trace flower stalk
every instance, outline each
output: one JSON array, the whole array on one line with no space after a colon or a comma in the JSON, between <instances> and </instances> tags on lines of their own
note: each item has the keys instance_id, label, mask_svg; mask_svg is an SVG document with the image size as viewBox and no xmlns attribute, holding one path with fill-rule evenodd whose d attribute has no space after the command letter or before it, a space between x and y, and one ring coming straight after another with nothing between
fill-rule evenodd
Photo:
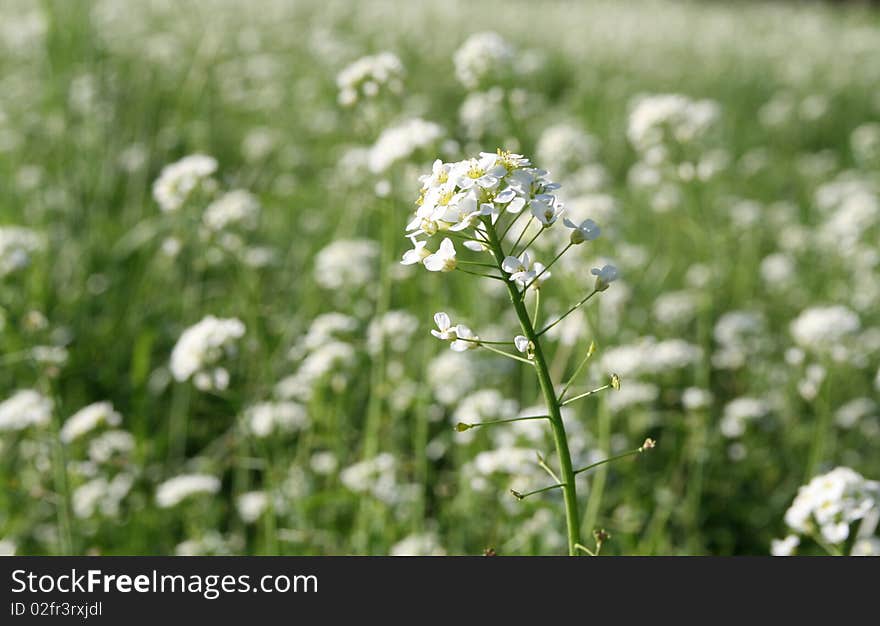
<instances>
[{"instance_id":1,"label":"flower stalk","mask_svg":"<svg viewBox=\"0 0 880 626\"><path fill-rule=\"evenodd\" d=\"M547 361L537 334L515 283L508 280L507 285L508 292L523 333L533 345L533 362L548 413L560 469L564 501L569 555L575 556L579 553L575 545L580 543L579 513L573 466L562 416ZM489 219L483 219L488 237L488 245L500 269L506 255L503 250L495 228Z\"/></svg>"}]
</instances>

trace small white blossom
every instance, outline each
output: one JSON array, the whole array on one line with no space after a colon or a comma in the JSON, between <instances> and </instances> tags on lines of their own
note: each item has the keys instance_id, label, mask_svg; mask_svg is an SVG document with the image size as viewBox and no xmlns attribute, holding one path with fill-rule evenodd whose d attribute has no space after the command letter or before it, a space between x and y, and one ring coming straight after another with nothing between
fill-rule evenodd
<instances>
[{"instance_id":1,"label":"small white blossom","mask_svg":"<svg viewBox=\"0 0 880 626\"><path fill-rule=\"evenodd\" d=\"M121 415L113 409L113 405L109 402L98 402L87 406L74 413L63 425L60 432L60 437L63 442L69 443L92 431L103 423L111 427L120 425Z\"/></svg>"},{"instance_id":2,"label":"small white blossom","mask_svg":"<svg viewBox=\"0 0 880 626\"><path fill-rule=\"evenodd\" d=\"M607 264L600 268L593 268L590 273L596 276L595 290L599 291L603 291L608 289L611 283L618 279L618 269L613 265Z\"/></svg>"},{"instance_id":3,"label":"small white blossom","mask_svg":"<svg viewBox=\"0 0 880 626\"><path fill-rule=\"evenodd\" d=\"M438 251L425 257L423 263L426 269L435 272L448 272L456 269L456 251L452 241L448 238L444 238L442 241Z\"/></svg>"},{"instance_id":4,"label":"small white blossom","mask_svg":"<svg viewBox=\"0 0 880 626\"><path fill-rule=\"evenodd\" d=\"M212 157L194 153L176 162L165 166L153 186L153 196L163 212L169 212L179 210L195 190L202 186L210 187L212 182L211 175L217 170L217 161Z\"/></svg>"},{"instance_id":5,"label":"small white blossom","mask_svg":"<svg viewBox=\"0 0 880 626\"><path fill-rule=\"evenodd\" d=\"M570 236L570 242L576 246L586 241L592 241L599 237L601 230L597 224L591 219L584 220L580 225L576 224L567 218L563 218L563 224L568 228L573 230Z\"/></svg>"},{"instance_id":6,"label":"small white blossom","mask_svg":"<svg viewBox=\"0 0 880 626\"><path fill-rule=\"evenodd\" d=\"M185 474L169 479L158 486L156 490L156 503L161 508L172 508L189 497L202 494L214 495L220 490L221 484L217 477L206 474Z\"/></svg>"}]
</instances>

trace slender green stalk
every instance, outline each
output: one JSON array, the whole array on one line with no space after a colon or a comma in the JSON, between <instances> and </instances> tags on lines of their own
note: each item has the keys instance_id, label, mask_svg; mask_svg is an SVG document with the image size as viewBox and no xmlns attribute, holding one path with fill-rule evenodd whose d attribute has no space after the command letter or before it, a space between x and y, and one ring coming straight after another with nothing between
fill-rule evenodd
<instances>
[{"instance_id":1,"label":"slender green stalk","mask_svg":"<svg viewBox=\"0 0 880 626\"><path fill-rule=\"evenodd\" d=\"M541 336L563 320L574 311L584 304L599 291L594 289L593 291L569 309L562 315L549 325L545 327L537 333L537 336Z\"/></svg>"},{"instance_id":2,"label":"slender green stalk","mask_svg":"<svg viewBox=\"0 0 880 626\"><path fill-rule=\"evenodd\" d=\"M468 274L481 277L494 279L499 280L505 280L503 277L486 274L481 273L468 270L464 269L460 267L456 267L455 270Z\"/></svg>"},{"instance_id":3,"label":"slender green stalk","mask_svg":"<svg viewBox=\"0 0 880 626\"><path fill-rule=\"evenodd\" d=\"M595 351L595 344L591 342L586 355L577 367L574 372L564 386L562 391L559 396L559 400L561 403L577 376L579 375L583 368L590 359Z\"/></svg>"},{"instance_id":4,"label":"slender green stalk","mask_svg":"<svg viewBox=\"0 0 880 626\"><path fill-rule=\"evenodd\" d=\"M551 268L558 260L562 256L571 248L573 244L569 243L552 260L528 283L527 283L523 289L523 295L527 292L528 288L532 286L535 282L539 280L541 276Z\"/></svg>"},{"instance_id":5,"label":"slender green stalk","mask_svg":"<svg viewBox=\"0 0 880 626\"><path fill-rule=\"evenodd\" d=\"M472 423L458 422L455 427L458 432L463 432L472 428L523 421L541 419L549 419L549 415L538 415L536 416L528 416L512 418L492 420L476 423Z\"/></svg>"},{"instance_id":6,"label":"slender green stalk","mask_svg":"<svg viewBox=\"0 0 880 626\"><path fill-rule=\"evenodd\" d=\"M524 334L534 345L533 361L548 411L561 472L563 487L569 553L572 557L578 554L575 545L580 543L578 502L571 458L567 437L549 368L536 332L517 288L511 281L506 281L509 295ZM494 227L489 220L485 220L490 248L500 269L505 255Z\"/></svg>"},{"instance_id":7,"label":"slender green stalk","mask_svg":"<svg viewBox=\"0 0 880 626\"><path fill-rule=\"evenodd\" d=\"M560 402L560 406L565 406L573 402L578 400L589 396L607 389L612 387L612 383L609 383L600 387L583 393L573 397L567 400Z\"/></svg>"}]
</instances>

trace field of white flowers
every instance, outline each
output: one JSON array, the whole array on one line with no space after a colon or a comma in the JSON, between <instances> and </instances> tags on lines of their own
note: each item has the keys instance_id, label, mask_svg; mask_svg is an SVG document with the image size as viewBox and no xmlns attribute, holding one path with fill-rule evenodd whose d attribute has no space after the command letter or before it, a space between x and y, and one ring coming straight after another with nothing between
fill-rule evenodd
<instances>
[{"instance_id":1,"label":"field of white flowers","mask_svg":"<svg viewBox=\"0 0 880 626\"><path fill-rule=\"evenodd\" d=\"M259 0L5 1L0 6L0 554L566 554L572 541L567 488L514 497L558 483L556 422L530 418L547 412L533 368L583 398L559 403L572 467L596 466L577 475L576 526L585 551L607 554L880 554L880 155L880 15L867 9L791 4L601 0L596 2ZM526 310L538 329L572 309L541 338L542 355L519 327ZM505 254L492 265L486 226L496 222ZM523 312L510 305L521 288Z\"/></svg>"}]
</instances>

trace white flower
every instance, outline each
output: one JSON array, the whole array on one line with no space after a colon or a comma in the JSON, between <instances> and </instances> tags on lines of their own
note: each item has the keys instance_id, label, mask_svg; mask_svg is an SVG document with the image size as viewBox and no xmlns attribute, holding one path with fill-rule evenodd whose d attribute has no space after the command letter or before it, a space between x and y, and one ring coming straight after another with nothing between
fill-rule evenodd
<instances>
[{"instance_id":1,"label":"white flower","mask_svg":"<svg viewBox=\"0 0 880 626\"><path fill-rule=\"evenodd\" d=\"M599 291L603 291L607 290L611 283L618 279L618 269L613 265L607 264L600 268L593 268L590 273L596 276L595 290Z\"/></svg>"},{"instance_id":2,"label":"white flower","mask_svg":"<svg viewBox=\"0 0 880 626\"><path fill-rule=\"evenodd\" d=\"M318 285L329 290L339 290L360 288L372 283L376 275L376 267L379 257L379 247L376 242L368 239L343 239L332 242L318 252L315 258L315 264L313 274Z\"/></svg>"},{"instance_id":3,"label":"white flower","mask_svg":"<svg viewBox=\"0 0 880 626\"><path fill-rule=\"evenodd\" d=\"M255 196L246 190L234 190L226 193L209 205L203 215L203 222L208 229L215 232L220 231L233 224L239 224L246 228L254 228L260 209L260 203Z\"/></svg>"},{"instance_id":4,"label":"white flower","mask_svg":"<svg viewBox=\"0 0 880 626\"><path fill-rule=\"evenodd\" d=\"M84 407L71 416L63 425L60 432L60 438L64 443L69 443L93 430L103 423L109 426L118 426L121 421L121 415L115 411L111 403L107 402L98 402Z\"/></svg>"},{"instance_id":5,"label":"white flower","mask_svg":"<svg viewBox=\"0 0 880 626\"><path fill-rule=\"evenodd\" d=\"M373 174L380 174L386 171L394 164L409 157L418 150L436 143L446 133L440 125L418 118L403 121L384 130L370 149L368 156L368 167Z\"/></svg>"},{"instance_id":6,"label":"white flower","mask_svg":"<svg viewBox=\"0 0 880 626\"><path fill-rule=\"evenodd\" d=\"M264 402L251 405L245 412L245 422L250 433L259 438L265 438L277 432L292 432L302 430L308 426L309 422L308 414L303 406L291 401L280 401L276 402Z\"/></svg>"},{"instance_id":7,"label":"white flower","mask_svg":"<svg viewBox=\"0 0 880 626\"><path fill-rule=\"evenodd\" d=\"M471 35L455 53L453 58L456 77L467 89L474 89L485 83L498 82L504 79L512 70L515 56L514 49L496 32L483 32Z\"/></svg>"},{"instance_id":8,"label":"white flower","mask_svg":"<svg viewBox=\"0 0 880 626\"><path fill-rule=\"evenodd\" d=\"M236 504L238 512L243 521L247 523L253 523L258 520L266 509L269 503L268 495L262 491L252 491L241 494L236 500Z\"/></svg>"},{"instance_id":9,"label":"white flower","mask_svg":"<svg viewBox=\"0 0 880 626\"><path fill-rule=\"evenodd\" d=\"M423 262L425 258L431 255L430 251L426 249L427 242L414 239L412 238L413 248L405 252L402 257L401 264L406 265L411 265Z\"/></svg>"},{"instance_id":10,"label":"white flower","mask_svg":"<svg viewBox=\"0 0 880 626\"><path fill-rule=\"evenodd\" d=\"M12 397L0 403L0 432L7 431L16 431L23 430L31 426L45 426L50 422L53 408L52 400L38 392L30 389L17 391Z\"/></svg>"},{"instance_id":11,"label":"white flower","mask_svg":"<svg viewBox=\"0 0 880 626\"><path fill-rule=\"evenodd\" d=\"M593 220L589 219L583 221L580 225L576 224L567 218L563 218L563 223L566 227L572 229L570 237L570 242L575 245L581 244L585 241L592 241L599 237L600 233L600 228Z\"/></svg>"},{"instance_id":12,"label":"white flower","mask_svg":"<svg viewBox=\"0 0 880 626\"><path fill-rule=\"evenodd\" d=\"M532 265L532 261L528 252L523 252L520 257L508 256L504 259L501 266L503 270L510 275L509 280L525 284L534 278L535 272L529 271Z\"/></svg>"},{"instance_id":13,"label":"white flower","mask_svg":"<svg viewBox=\"0 0 880 626\"><path fill-rule=\"evenodd\" d=\"M796 535L791 534L783 539L773 539L771 543L771 554L774 556L791 556L800 543L800 538Z\"/></svg>"},{"instance_id":14,"label":"white flower","mask_svg":"<svg viewBox=\"0 0 880 626\"><path fill-rule=\"evenodd\" d=\"M25 268L30 264L32 254L42 249L44 245L43 238L35 232L26 228L15 226L0 226L0 279L15 271Z\"/></svg>"},{"instance_id":15,"label":"white flower","mask_svg":"<svg viewBox=\"0 0 880 626\"><path fill-rule=\"evenodd\" d=\"M167 480L159 485L156 490L156 503L161 508L170 508L192 496L202 494L215 494L220 490L221 484L217 477L205 474L185 474Z\"/></svg>"},{"instance_id":16,"label":"white flower","mask_svg":"<svg viewBox=\"0 0 880 626\"><path fill-rule=\"evenodd\" d=\"M531 214L545 227L550 226L555 223L559 216L563 213L564 209L563 205L557 201L554 196L546 194L542 194L530 203Z\"/></svg>"},{"instance_id":17,"label":"white flower","mask_svg":"<svg viewBox=\"0 0 880 626\"><path fill-rule=\"evenodd\" d=\"M0 539L0 556L14 556L17 548L15 542L9 539Z\"/></svg>"},{"instance_id":18,"label":"white flower","mask_svg":"<svg viewBox=\"0 0 880 626\"><path fill-rule=\"evenodd\" d=\"M708 131L718 118L719 112L718 104L709 100L696 101L680 94L659 94L639 97L632 106L628 124L627 135L633 146L643 154L660 146L665 142L685 144L698 140Z\"/></svg>"},{"instance_id":19,"label":"white flower","mask_svg":"<svg viewBox=\"0 0 880 626\"><path fill-rule=\"evenodd\" d=\"M880 483L868 480L853 470L845 467L838 467L828 473L815 477L806 485L801 487L785 515L785 522L793 530L801 534L809 535L816 527L824 540L832 544L840 544L849 538L850 525L870 515L880 515Z\"/></svg>"},{"instance_id":20,"label":"white flower","mask_svg":"<svg viewBox=\"0 0 880 626\"><path fill-rule=\"evenodd\" d=\"M858 331L860 327L859 317L852 311L843 305L834 305L825 307L813 307L805 310L791 323L790 330L797 344L804 348L826 351Z\"/></svg>"},{"instance_id":21,"label":"white flower","mask_svg":"<svg viewBox=\"0 0 880 626\"><path fill-rule=\"evenodd\" d=\"M201 186L211 187L212 181L210 177L217 170L217 161L212 157L194 153L176 162L165 166L153 186L153 196L162 211L167 212L179 210L192 193Z\"/></svg>"},{"instance_id":22,"label":"white flower","mask_svg":"<svg viewBox=\"0 0 880 626\"><path fill-rule=\"evenodd\" d=\"M439 330L431 329L431 334L442 341L452 341L456 339L456 327L452 326L450 317L444 312L439 312L434 315L434 320Z\"/></svg>"},{"instance_id":23,"label":"white flower","mask_svg":"<svg viewBox=\"0 0 880 626\"><path fill-rule=\"evenodd\" d=\"M448 272L456 269L456 251L450 238L444 238L441 243L438 251L425 257L423 263L426 268L430 271L439 272Z\"/></svg>"},{"instance_id":24,"label":"white flower","mask_svg":"<svg viewBox=\"0 0 880 626\"><path fill-rule=\"evenodd\" d=\"M458 324L455 329L455 333L456 339L450 344L450 348L454 351L458 352L462 352L479 347L479 337L472 333L469 327L462 324Z\"/></svg>"},{"instance_id":25,"label":"white flower","mask_svg":"<svg viewBox=\"0 0 880 626\"><path fill-rule=\"evenodd\" d=\"M446 552L440 544L435 534L431 533L411 535L394 544L390 550L389 555L398 557L413 556L445 556Z\"/></svg>"},{"instance_id":26,"label":"white flower","mask_svg":"<svg viewBox=\"0 0 880 626\"><path fill-rule=\"evenodd\" d=\"M376 55L363 57L348 66L337 75L336 82L339 89L339 102L344 106L350 106L354 104L361 98L375 98L383 88L397 95L402 89L402 81L404 74L404 68L400 59L394 54L390 52L383 52Z\"/></svg>"},{"instance_id":27,"label":"white flower","mask_svg":"<svg viewBox=\"0 0 880 626\"><path fill-rule=\"evenodd\" d=\"M170 366L172 374L177 381L182 382L201 374L198 381L200 385L210 388L216 385L223 386L225 377L228 383L228 375L224 376L215 366L226 356L235 353L236 343L245 333L245 325L236 318L222 319L209 315L193 326L186 329L181 335L172 352Z\"/></svg>"},{"instance_id":28,"label":"white flower","mask_svg":"<svg viewBox=\"0 0 880 626\"><path fill-rule=\"evenodd\" d=\"M514 343L516 350L522 353L528 353L532 348L531 343L528 338L522 335L518 335L514 337Z\"/></svg>"}]
</instances>

